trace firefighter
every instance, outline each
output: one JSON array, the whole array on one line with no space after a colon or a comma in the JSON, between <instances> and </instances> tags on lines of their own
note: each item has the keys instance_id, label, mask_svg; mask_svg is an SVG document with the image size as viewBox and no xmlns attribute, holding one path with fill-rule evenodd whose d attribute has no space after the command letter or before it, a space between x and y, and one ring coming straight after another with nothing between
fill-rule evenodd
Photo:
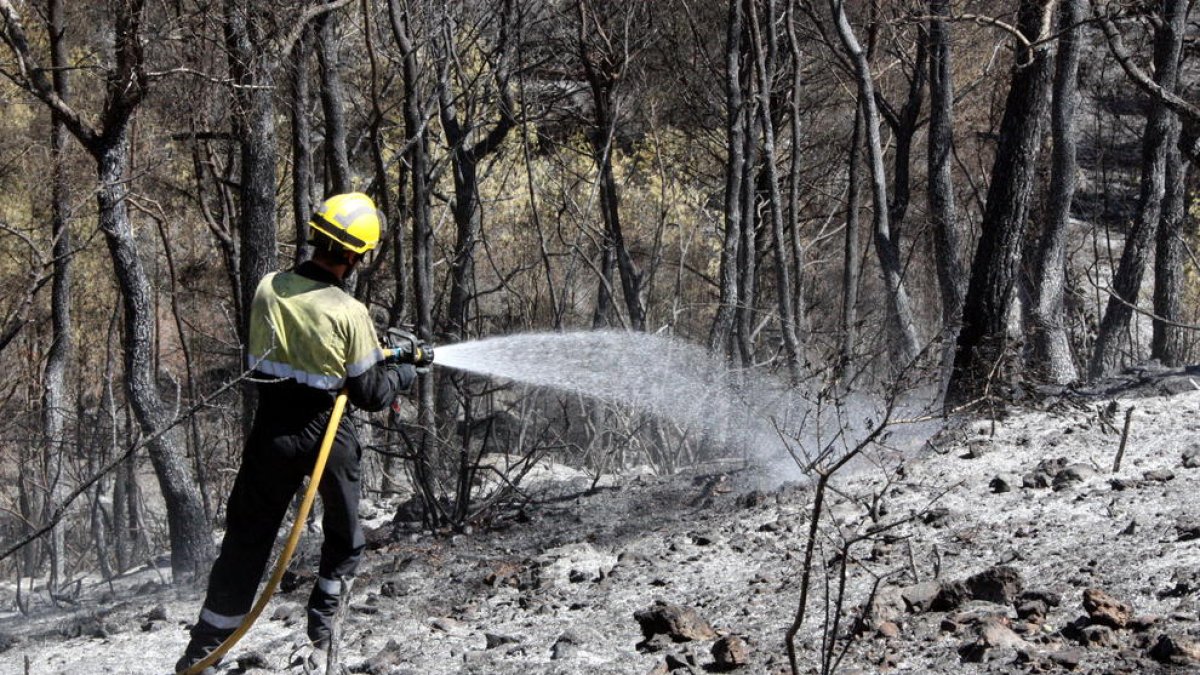
<instances>
[{"instance_id":1,"label":"firefighter","mask_svg":"<svg viewBox=\"0 0 1200 675\"><path fill-rule=\"evenodd\" d=\"M234 632L251 608L278 530L296 490L313 467L337 391L345 388L350 404L367 411L380 411L411 385L417 369L432 363L432 349L419 349L416 364L385 357L366 307L343 290L340 284L380 238L381 222L373 201L362 193L347 193L326 199L310 220L314 257L292 271L267 274L258 286L250 309L248 363L258 379L258 406L237 477L228 500L226 533L210 576L207 595L187 648L176 666L177 673L202 660ZM307 633L316 649L327 649L340 593L359 563L365 542L357 515L360 492L360 447L351 420L343 415L318 489L324 506L322 547L318 575L307 604Z\"/></svg>"}]
</instances>

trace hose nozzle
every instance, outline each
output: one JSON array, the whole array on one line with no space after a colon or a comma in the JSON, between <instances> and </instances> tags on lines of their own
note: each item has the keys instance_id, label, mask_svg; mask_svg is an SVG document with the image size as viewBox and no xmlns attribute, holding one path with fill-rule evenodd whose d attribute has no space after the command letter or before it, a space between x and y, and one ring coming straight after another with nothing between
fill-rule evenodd
<instances>
[{"instance_id":1,"label":"hose nozzle","mask_svg":"<svg viewBox=\"0 0 1200 675\"><path fill-rule=\"evenodd\" d=\"M417 338L413 333L397 328L388 328L387 333L388 348L385 352L389 358L401 363L407 363L416 366L419 370L428 368L434 362L434 351L432 345Z\"/></svg>"}]
</instances>

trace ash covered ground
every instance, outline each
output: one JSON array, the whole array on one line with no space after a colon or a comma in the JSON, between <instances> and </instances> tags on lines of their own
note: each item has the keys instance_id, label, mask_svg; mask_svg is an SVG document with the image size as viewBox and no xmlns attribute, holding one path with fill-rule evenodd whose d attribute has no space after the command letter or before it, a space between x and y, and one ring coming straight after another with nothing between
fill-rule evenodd
<instances>
[{"instance_id":1,"label":"ash covered ground","mask_svg":"<svg viewBox=\"0 0 1200 675\"><path fill-rule=\"evenodd\" d=\"M796 641L800 672L820 672L823 650L842 673L906 672L923 673L1042 672L1130 673L1200 671L1200 376L1179 371L1146 373L1066 395L1051 396L984 417L953 422L920 447L879 459L832 483L820 524L807 615ZM394 541L376 541L364 562L343 625L340 662L349 673L453 674L790 672L783 639L797 612L814 487L795 483L763 490L763 473L731 461L667 477L621 475L590 491L591 479L563 471L532 489L533 502L506 510L468 534L439 536L413 531ZM171 586L161 568L145 569L111 584L85 584L76 607L36 607L30 615L6 614L0 621L0 673L169 673L201 601L202 588ZM220 672L300 673L307 583L277 596ZM827 618L838 595L844 560L846 583L831 651ZM363 515L382 530L395 504L368 503ZM1127 408L1134 407L1121 469L1112 472Z\"/></svg>"}]
</instances>

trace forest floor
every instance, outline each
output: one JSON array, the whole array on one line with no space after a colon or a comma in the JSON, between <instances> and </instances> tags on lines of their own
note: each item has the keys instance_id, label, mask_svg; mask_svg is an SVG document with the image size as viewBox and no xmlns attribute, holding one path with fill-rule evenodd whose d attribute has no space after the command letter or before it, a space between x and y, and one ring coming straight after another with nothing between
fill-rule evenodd
<instances>
[{"instance_id":1,"label":"forest floor","mask_svg":"<svg viewBox=\"0 0 1200 675\"><path fill-rule=\"evenodd\" d=\"M820 522L808 611L796 641L799 671L821 673L822 631L838 595L843 560L849 560L833 650L839 673L898 672L931 673L1034 672L1147 673L1200 671L1200 373L1140 372L1082 391L1049 396L1007 409L995 419L960 420L882 468L862 469L835 481ZM784 635L796 616L814 489L797 483L763 491L761 472L729 463L668 477L636 476L606 481L593 491L584 476L540 483L534 501L501 514L470 533L444 537L414 531L397 541L373 543L356 580L341 639L341 663L351 673L447 674L789 672ZM111 584L84 585L77 606L0 616L0 673L169 673L201 603L201 588L169 586L166 570L145 570ZM304 654L304 586L278 595L220 672L270 673L302 672L296 664ZM1134 408L1121 467L1113 472L1127 409ZM367 507L373 525L384 525L393 505Z\"/></svg>"}]
</instances>

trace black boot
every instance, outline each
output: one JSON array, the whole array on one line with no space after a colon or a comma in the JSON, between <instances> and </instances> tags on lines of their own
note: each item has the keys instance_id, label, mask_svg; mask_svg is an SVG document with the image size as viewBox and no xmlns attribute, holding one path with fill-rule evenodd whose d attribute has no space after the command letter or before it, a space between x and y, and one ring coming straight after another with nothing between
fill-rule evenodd
<instances>
[{"instance_id":1,"label":"black boot","mask_svg":"<svg viewBox=\"0 0 1200 675\"><path fill-rule=\"evenodd\" d=\"M175 672L180 673L194 664L198 663L214 651L235 631L231 629L219 629L200 619L191 629L191 637L183 655L175 665ZM219 658L215 663L201 671L198 675L213 675L217 672L216 667L220 662Z\"/></svg>"},{"instance_id":2,"label":"black boot","mask_svg":"<svg viewBox=\"0 0 1200 675\"><path fill-rule=\"evenodd\" d=\"M307 610L307 633L310 640L317 649L328 650L333 635L338 612L343 602L347 602L351 579L346 578L336 582L337 592L331 593L333 584L319 578L314 586L309 598Z\"/></svg>"}]
</instances>

